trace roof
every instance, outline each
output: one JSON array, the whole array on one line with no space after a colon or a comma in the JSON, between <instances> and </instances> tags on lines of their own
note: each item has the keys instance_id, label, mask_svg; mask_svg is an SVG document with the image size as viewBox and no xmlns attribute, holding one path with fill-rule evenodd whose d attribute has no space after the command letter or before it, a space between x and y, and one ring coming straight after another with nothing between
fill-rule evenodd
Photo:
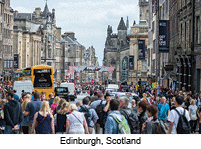
<instances>
[{"instance_id":1,"label":"roof","mask_svg":"<svg viewBox=\"0 0 201 149\"><path fill-rule=\"evenodd\" d=\"M37 32L37 31L40 27L40 25L38 24L34 24L30 30L30 32L33 32L31 33L36 32Z\"/></svg>"},{"instance_id":2,"label":"roof","mask_svg":"<svg viewBox=\"0 0 201 149\"><path fill-rule=\"evenodd\" d=\"M32 15L34 14L30 13L17 13L15 17L16 19L20 18L18 19L23 19L32 20Z\"/></svg>"},{"instance_id":3,"label":"roof","mask_svg":"<svg viewBox=\"0 0 201 149\"><path fill-rule=\"evenodd\" d=\"M49 12L48 6L47 5L47 1L44 9L44 10L42 14L44 17L48 17L47 16Z\"/></svg>"},{"instance_id":4,"label":"roof","mask_svg":"<svg viewBox=\"0 0 201 149\"><path fill-rule=\"evenodd\" d=\"M127 30L127 28L123 19L123 18L122 16L118 27L117 30Z\"/></svg>"}]
</instances>

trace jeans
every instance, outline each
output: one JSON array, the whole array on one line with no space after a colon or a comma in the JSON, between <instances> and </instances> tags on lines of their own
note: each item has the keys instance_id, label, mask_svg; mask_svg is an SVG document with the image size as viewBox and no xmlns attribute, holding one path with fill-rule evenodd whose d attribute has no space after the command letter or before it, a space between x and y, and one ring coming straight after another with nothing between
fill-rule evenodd
<instances>
[{"instance_id":1,"label":"jeans","mask_svg":"<svg viewBox=\"0 0 201 149\"><path fill-rule=\"evenodd\" d=\"M195 132L195 131L197 124L197 120L190 120L191 132L191 133Z\"/></svg>"},{"instance_id":2,"label":"jeans","mask_svg":"<svg viewBox=\"0 0 201 149\"><path fill-rule=\"evenodd\" d=\"M19 134L19 131L15 131L17 132L12 131L12 127L8 125L5 126L4 134Z\"/></svg>"}]
</instances>

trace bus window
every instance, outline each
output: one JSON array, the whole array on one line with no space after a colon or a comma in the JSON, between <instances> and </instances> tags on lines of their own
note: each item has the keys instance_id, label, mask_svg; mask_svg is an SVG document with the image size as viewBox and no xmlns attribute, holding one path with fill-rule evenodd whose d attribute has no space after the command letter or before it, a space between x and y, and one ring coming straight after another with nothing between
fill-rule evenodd
<instances>
[{"instance_id":1,"label":"bus window","mask_svg":"<svg viewBox=\"0 0 201 149\"><path fill-rule=\"evenodd\" d=\"M47 87L52 87L51 72L51 70L49 69L35 69L34 72L35 77L34 82L34 88Z\"/></svg>"}]
</instances>

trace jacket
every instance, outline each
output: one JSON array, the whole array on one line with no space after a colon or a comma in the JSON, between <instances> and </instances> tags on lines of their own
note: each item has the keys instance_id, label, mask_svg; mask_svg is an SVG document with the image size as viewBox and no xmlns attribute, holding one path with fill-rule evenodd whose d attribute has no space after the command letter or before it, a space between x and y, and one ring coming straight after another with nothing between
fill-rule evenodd
<instances>
[{"instance_id":1,"label":"jacket","mask_svg":"<svg viewBox=\"0 0 201 149\"><path fill-rule=\"evenodd\" d=\"M12 128L16 125L21 123L23 119L23 115L21 106L19 102L14 100L9 100L9 102L5 105L4 110L4 116L6 123L6 125L8 125L12 127Z\"/></svg>"},{"instance_id":2,"label":"jacket","mask_svg":"<svg viewBox=\"0 0 201 149\"><path fill-rule=\"evenodd\" d=\"M153 121L155 120L148 122L147 121L145 130L142 131L142 134L157 134L157 129L159 122L158 120Z\"/></svg>"},{"instance_id":3,"label":"jacket","mask_svg":"<svg viewBox=\"0 0 201 149\"><path fill-rule=\"evenodd\" d=\"M148 117L146 111L144 111L138 116L140 129L140 132L142 128L142 124L146 121Z\"/></svg>"}]
</instances>

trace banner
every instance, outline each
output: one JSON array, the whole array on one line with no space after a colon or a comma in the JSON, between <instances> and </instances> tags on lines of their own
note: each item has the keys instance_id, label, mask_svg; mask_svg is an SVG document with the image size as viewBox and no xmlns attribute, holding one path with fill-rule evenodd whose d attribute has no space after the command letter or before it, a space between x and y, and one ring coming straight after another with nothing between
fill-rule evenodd
<instances>
[{"instance_id":1,"label":"banner","mask_svg":"<svg viewBox=\"0 0 201 149\"><path fill-rule=\"evenodd\" d=\"M159 20L159 52L162 53L169 53L169 21L167 20Z\"/></svg>"},{"instance_id":2,"label":"banner","mask_svg":"<svg viewBox=\"0 0 201 149\"><path fill-rule=\"evenodd\" d=\"M134 56L129 56L129 70L134 70Z\"/></svg>"},{"instance_id":3,"label":"banner","mask_svg":"<svg viewBox=\"0 0 201 149\"><path fill-rule=\"evenodd\" d=\"M109 74L109 80L112 80L112 74L115 68L113 67L107 67Z\"/></svg>"},{"instance_id":4,"label":"banner","mask_svg":"<svg viewBox=\"0 0 201 149\"><path fill-rule=\"evenodd\" d=\"M14 58L13 67L17 69L18 69L18 62L19 58L18 60L18 54L14 54Z\"/></svg>"},{"instance_id":5,"label":"banner","mask_svg":"<svg viewBox=\"0 0 201 149\"><path fill-rule=\"evenodd\" d=\"M71 79L72 79L76 78L74 76L75 69L76 71L76 66L69 66L70 73L71 75Z\"/></svg>"},{"instance_id":6,"label":"banner","mask_svg":"<svg viewBox=\"0 0 201 149\"><path fill-rule=\"evenodd\" d=\"M139 54L139 60L145 60L145 40L138 40Z\"/></svg>"}]
</instances>

